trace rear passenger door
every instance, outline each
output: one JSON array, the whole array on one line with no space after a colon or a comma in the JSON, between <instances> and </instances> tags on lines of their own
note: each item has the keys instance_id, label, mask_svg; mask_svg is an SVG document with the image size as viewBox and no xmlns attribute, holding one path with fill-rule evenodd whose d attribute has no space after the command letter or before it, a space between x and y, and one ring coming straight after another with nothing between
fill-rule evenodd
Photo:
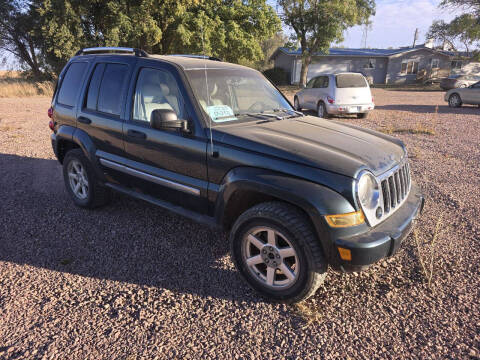
<instances>
[{"instance_id":1,"label":"rear passenger door","mask_svg":"<svg viewBox=\"0 0 480 360\"><path fill-rule=\"evenodd\" d=\"M123 56L121 60L113 59L110 61L101 57L93 64L82 102L82 106L77 115L77 125L78 129L83 130L93 142L98 156L104 153L119 156L124 156L123 132L123 127L125 115L125 106L128 84L136 58ZM118 174L106 171L110 181L114 180L118 180Z\"/></svg>"},{"instance_id":2,"label":"rear passenger door","mask_svg":"<svg viewBox=\"0 0 480 360\"><path fill-rule=\"evenodd\" d=\"M313 101L312 105L316 108L319 100L324 98L330 94L328 94L329 82L329 77L327 76L319 76L316 80L314 84L314 92Z\"/></svg>"}]
</instances>

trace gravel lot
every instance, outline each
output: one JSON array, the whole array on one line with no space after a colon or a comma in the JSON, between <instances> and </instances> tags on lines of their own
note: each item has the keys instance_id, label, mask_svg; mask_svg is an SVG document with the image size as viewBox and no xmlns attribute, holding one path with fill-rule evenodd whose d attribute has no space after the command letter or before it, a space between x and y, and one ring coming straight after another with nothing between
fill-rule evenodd
<instances>
[{"instance_id":1,"label":"gravel lot","mask_svg":"<svg viewBox=\"0 0 480 360\"><path fill-rule=\"evenodd\" d=\"M480 228L478 219L480 215L480 108L449 109L443 101L443 93L374 90L377 108L366 121L346 117L340 120L392 133L407 143L415 180L423 187L427 202L424 215L418 225L417 241L410 235L397 256L382 262L359 274L342 274L330 272L324 285L312 299L299 306L271 304L256 296L239 278L228 255L228 245L225 235L143 202L118 195L108 207L93 211L76 208L67 196L61 176L61 168L54 158L49 140L47 111L49 98L0 98L0 359L45 359L257 358L363 358L374 359L397 358L433 358L478 359L480 355ZM424 261L429 274L432 259L433 273L429 287L419 259ZM416 130L435 134L410 134Z\"/></svg>"}]
</instances>

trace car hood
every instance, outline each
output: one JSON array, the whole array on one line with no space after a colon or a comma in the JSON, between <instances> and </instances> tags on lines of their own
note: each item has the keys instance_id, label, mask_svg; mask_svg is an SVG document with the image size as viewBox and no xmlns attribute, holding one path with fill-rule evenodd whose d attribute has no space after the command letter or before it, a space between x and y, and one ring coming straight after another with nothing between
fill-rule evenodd
<instances>
[{"instance_id":1,"label":"car hood","mask_svg":"<svg viewBox=\"0 0 480 360\"><path fill-rule=\"evenodd\" d=\"M361 169L368 169L376 175L380 175L394 166L402 160L406 153L403 143L398 139L370 130L334 121L327 120L311 116L307 116L298 118L264 122L252 122L227 125L214 128L214 140L230 146L239 147L243 149L300 163L317 168L352 177L356 176Z\"/></svg>"}]
</instances>

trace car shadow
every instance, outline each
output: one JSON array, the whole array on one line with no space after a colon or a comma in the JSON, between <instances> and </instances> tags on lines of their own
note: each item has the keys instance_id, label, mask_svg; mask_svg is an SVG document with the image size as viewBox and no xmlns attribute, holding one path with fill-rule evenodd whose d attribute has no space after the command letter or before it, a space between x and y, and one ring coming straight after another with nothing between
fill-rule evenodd
<instances>
[{"instance_id":1,"label":"car shadow","mask_svg":"<svg viewBox=\"0 0 480 360\"><path fill-rule=\"evenodd\" d=\"M74 206L64 187L61 165L55 160L32 158L0 153L0 168L3 172L0 181L0 261L23 264L87 277L125 282L177 292L239 301L258 302L266 300L254 294L240 278L228 259L229 244L225 234L142 201L115 194L113 201L107 206L93 210L82 209Z\"/></svg>"},{"instance_id":2,"label":"car shadow","mask_svg":"<svg viewBox=\"0 0 480 360\"><path fill-rule=\"evenodd\" d=\"M420 113L428 114L437 112L441 114L470 114L479 115L479 108L476 106L464 105L459 108L452 108L447 105L419 105L401 104L396 105L377 105L374 110L388 110L409 112Z\"/></svg>"}]
</instances>

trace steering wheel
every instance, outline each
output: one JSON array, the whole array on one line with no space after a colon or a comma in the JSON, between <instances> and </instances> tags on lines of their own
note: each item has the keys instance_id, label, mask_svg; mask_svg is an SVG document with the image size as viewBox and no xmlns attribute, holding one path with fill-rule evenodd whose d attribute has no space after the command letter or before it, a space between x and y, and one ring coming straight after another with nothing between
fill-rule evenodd
<instances>
[{"instance_id":1,"label":"steering wheel","mask_svg":"<svg viewBox=\"0 0 480 360\"><path fill-rule=\"evenodd\" d=\"M265 108L265 103L261 101L258 101L254 103L248 108L248 111L252 111L259 112L263 111Z\"/></svg>"}]
</instances>

